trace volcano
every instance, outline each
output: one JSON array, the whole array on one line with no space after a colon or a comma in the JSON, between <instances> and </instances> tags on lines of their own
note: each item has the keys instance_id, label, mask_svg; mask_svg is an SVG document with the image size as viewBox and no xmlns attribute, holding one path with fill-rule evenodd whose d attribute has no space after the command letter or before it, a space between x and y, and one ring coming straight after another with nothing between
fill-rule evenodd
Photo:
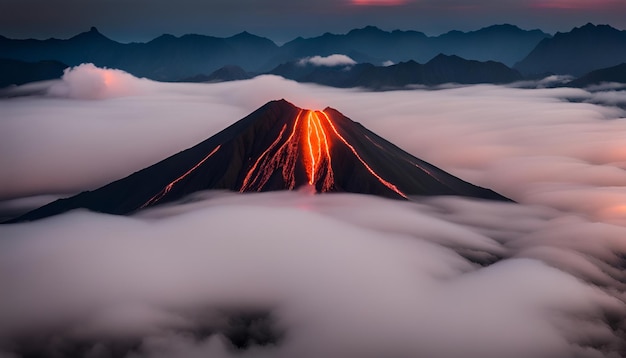
<instances>
[{"instance_id":1,"label":"volcano","mask_svg":"<svg viewBox=\"0 0 626 358\"><path fill-rule=\"evenodd\" d=\"M331 108L318 111L301 109L283 99L266 104L254 112L203 142L129 176L92 191L87 191L69 198L58 200L10 221L13 222L34 220L78 208L113 214L129 214L138 210L173 201L200 190L221 189L243 192L290 190L308 186L318 193L343 192L370 194L391 198L404 199L419 195L454 195L504 201L508 199L490 190L475 186L413 156Z\"/></svg>"}]
</instances>

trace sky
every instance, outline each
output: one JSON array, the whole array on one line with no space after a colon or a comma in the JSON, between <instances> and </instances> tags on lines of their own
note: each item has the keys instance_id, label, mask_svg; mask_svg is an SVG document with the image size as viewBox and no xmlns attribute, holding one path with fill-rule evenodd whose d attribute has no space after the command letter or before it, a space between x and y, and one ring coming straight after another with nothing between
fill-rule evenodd
<instances>
[{"instance_id":1,"label":"sky","mask_svg":"<svg viewBox=\"0 0 626 358\"><path fill-rule=\"evenodd\" d=\"M63 347L82 349L83 356L145 358L186 357L434 357L501 358L553 357L618 358L626 351L626 285L623 272L626 253L626 146L624 142L626 94L623 86L608 85L591 89L528 87L484 85L374 92L297 83L275 76L262 76L249 80L210 84L162 83L136 78L122 71L85 64L68 70L61 80L23 86L40 88L44 94L0 99L0 168L0 210L34 207L57 196L99 187L206 139L271 100L283 98L302 108L321 109L329 105L412 154L477 185L493 189L518 203L479 201L455 197L414 198L413 202L353 194L314 195L308 190L245 194L209 191L125 217L78 210L34 222L0 226L0 357L14 358L31 349L45 356L64 356ZM236 351L225 337L237 324L240 312L261 312L263 318L246 328L254 336L274 334L277 344ZM131 351L111 353L126 346Z\"/></svg>"},{"instance_id":2,"label":"sky","mask_svg":"<svg viewBox=\"0 0 626 358\"><path fill-rule=\"evenodd\" d=\"M626 29L626 1L620 0L362 0L319 0L315 1L293 0L214 0L208 1L186 0L88 0L2 0L0 4L0 34L12 38L67 38L96 26L105 35L122 42L147 41L165 33L179 35L194 33L224 37L247 31L283 43L299 36L308 37L320 35L325 32L344 33L351 29L372 25L388 30L418 30L430 35L437 35L452 30L470 31L494 24L509 23L525 29L541 29L548 33L565 32L587 23L608 24L620 29Z\"/></svg>"}]
</instances>

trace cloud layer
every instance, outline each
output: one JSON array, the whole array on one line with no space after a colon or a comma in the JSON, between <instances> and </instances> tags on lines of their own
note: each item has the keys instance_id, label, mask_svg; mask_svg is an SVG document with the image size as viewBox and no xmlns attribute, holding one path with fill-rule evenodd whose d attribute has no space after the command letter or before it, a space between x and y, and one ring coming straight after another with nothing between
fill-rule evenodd
<instances>
[{"instance_id":1,"label":"cloud layer","mask_svg":"<svg viewBox=\"0 0 626 358\"><path fill-rule=\"evenodd\" d=\"M339 66L350 66L358 63L351 58L345 55L339 54L334 54L327 56L316 56L303 58L298 61L298 65L303 66L309 65L318 66L332 67Z\"/></svg>"},{"instance_id":2,"label":"cloud layer","mask_svg":"<svg viewBox=\"0 0 626 358\"><path fill-rule=\"evenodd\" d=\"M243 195L219 192L198 193L182 202L142 212L132 217L118 217L78 211L32 223L0 226L0 255L0 355L40 352L52 356L78 352L87 356L170 357L176 356L333 357L425 356L503 357L618 357L625 352L625 317L626 191L623 109L600 104L623 103L626 94L619 91L590 92L578 89L524 89L488 85L370 93L299 84L272 76L220 84L165 84L129 78L124 73L83 66L75 68L51 88L99 88L97 92L50 90L46 96L8 99L0 101L0 168L0 195L4 211L36 204L37 199L25 196L70 193L96 187L131 173L208 137L272 99L285 98L298 106L319 109L331 106L417 156L474 183L497 190L521 204L491 203L449 197L415 198L411 203L350 194L314 195L302 191ZM126 78L131 92L118 91L102 80L101 71L112 71L113 83Z\"/></svg>"}]
</instances>

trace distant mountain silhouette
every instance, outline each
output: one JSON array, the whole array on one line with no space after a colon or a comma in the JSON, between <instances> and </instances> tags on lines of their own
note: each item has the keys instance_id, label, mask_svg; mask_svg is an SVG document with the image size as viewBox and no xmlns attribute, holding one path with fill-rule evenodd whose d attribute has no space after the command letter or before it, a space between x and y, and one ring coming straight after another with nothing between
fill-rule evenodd
<instances>
[{"instance_id":1,"label":"distant mountain silhouette","mask_svg":"<svg viewBox=\"0 0 626 358\"><path fill-rule=\"evenodd\" d=\"M186 35L179 37L163 35L147 43L134 43L124 44L113 41L101 34L97 29L92 27L89 32L85 32L66 40L51 39L45 40L11 40L0 36L0 58L8 58L33 62L44 60L56 60L72 66L88 62L93 63L97 66L121 69L139 77L145 77L156 80L172 81L214 71L226 65L236 65L253 71L277 52L278 46L270 40L244 32L228 38L221 38L199 35Z\"/></svg>"},{"instance_id":2,"label":"distant mountain silhouette","mask_svg":"<svg viewBox=\"0 0 626 358\"><path fill-rule=\"evenodd\" d=\"M424 34L417 31L399 31L387 32L373 26L368 26L361 29L354 29L345 34L336 34L326 33L321 36L306 39L301 37L286 43L280 48L279 53L265 68L269 69L280 63L294 61L301 58L312 56L326 56L334 54L344 54L358 62L375 63L381 63L387 60L397 61L408 60L421 55L424 49L429 47L429 38Z\"/></svg>"},{"instance_id":3,"label":"distant mountain silhouette","mask_svg":"<svg viewBox=\"0 0 626 358\"><path fill-rule=\"evenodd\" d=\"M69 66L57 61L48 61L30 62L8 59L0 59L0 88L12 85L20 85L30 82L54 79L62 76L64 69Z\"/></svg>"},{"instance_id":4,"label":"distant mountain silhouette","mask_svg":"<svg viewBox=\"0 0 626 358\"><path fill-rule=\"evenodd\" d=\"M436 85L447 83L472 84L485 83L508 83L520 80L521 76L518 72L509 68L503 64L494 61L482 62L464 59L457 56L449 56L440 54L422 66L412 61L391 66L375 68L365 72L359 77L357 85L371 87L400 86L411 84Z\"/></svg>"},{"instance_id":5,"label":"distant mountain silhouette","mask_svg":"<svg viewBox=\"0 0 626 358\"><path fill-rule=\"evenodd\" d=\"M626 61L626 31L621 31L606 25L594 25L590 23L566 33L558 33L552 38L542 40L528 56L516 64L514 68L525 74L538 74L545 73L564 74L576 76L580 76L588 72L617 65Z\"/></svg>"},{"instance_id":6,"label":"distant mountain silhouette","mask_svg":"<svg viewBox=\"0 0 626 358\"><path fill-rule=\"evenodd\" d=\"M182 82L220 82L242 80L253 78L250 74L239 66L228 65L219 69L208 75L201 74L191 77L180 80Z\"/></svg>"},{"instance_id":7,"label":"distant mountain silhouette","mask_svg":"<svg viewBox=\"0 0 626 358\"><path fill-rule=\"evenodd\" d=\"M274 69L268 72L270 74L278 75L288 79L306 83L316 83L341 88L354 87L355 79L365 70L376 67L370 63L363 64L359 64L348 66L344 65L334 66L317 66L310 64L302 64L298 61L294 61L279 65Z\"/></svg>"},{"instance_id":8,"label":"distant mountain silhouette","mask_svg":"<svg viewBox=\"0 0 626 358\"><path fill-rule=\"evenodd\" d=\"M334 54L344 54L361 63L381 64L386 61L399 62L413 60L423 63L440 53L483 61L492 60L510 64L522 58L540 41L550 35L537 30L525 31L511 25L498 25L467 33L455 31L436 37L429 37L418 31L384 31L372 26L350 31L346 34L327 34L309 39L298 38L279 47L270 40L245 32L226 38L190 34L179 37L171 35L162 35L146 43L120 43L106 37L94 27L69 39L25 40L15 40L0 36L0 58L12 59L29 62L55 60L73 67L82 63L92 63L97 66L121 69L137 76L163 81L176 81L210 74L225 66L239 66L246 72L260 73L270 71L280 64L298 60L310 56L326 56Z\"/></svg>"},{"instance_id":9,"label":"distant mountain silhouette","mask_svg":"<svg viewBox=\"0 0 626 358\"><path fill-rule=\"evenodd\" d=\"M363 87L377 89L404 87L411 84L436 85L447 83L472 84L485 83L509 83L523 79L521 75L515 70L509 68L503 64L494 61L482 62L464 59L457 56L451 56L440 54L425 64L420 64L414 61L409 61L389 66L376 66L369 64L359 64L351 66L336 66L332 67L324 66L302 65L297 62L293 62L281 65L269 72L278 75L301 82L309 82L338 87Z\"/></svg>"},{"instance_id":10,"label":"distant mountain silhouette","mask_svg":"<svg viewBox=\"0 0 626 358\"><path fill-rule=\"evenodd\" d=\"M626 84L626 62L619 65L611 67L593 71L582 76L566 84L572 87L585 87L606 82L613 82Z\"/></svg>"},{"instance_id":11,"label":"distant mountain silhouette","mask_svg":"<svg viewBox=\"0 0 626 358\"><path fill-rule=\"evenodd\" d=\"M435 38L437 53L442 53L450 55L456 55L463 58L481 61L494 61L503 63L510 67L523 58L542 40L552 36L539 30L523 30L516 26L507 24L486 27L476 31L467 32L451 31Z\"/></svg>"},{"instance_id":12,"label":"distant mountain silhouette","mask_svg":"<svg viewBox=\"0 0 626 358\"><path fill-rule=\"evenodd\" d=\"M138 172L93 191L88 191L66 199L60 199L11 221L15 222L42 218L78 208L113 214L128 214L140 209L176 200L199 190L222 189L244 192L291 190L307 185L318 193L333 192L347 192L368 194L400 199L413 195L456 195L495 200L510 200L492 191L475 186L449 174L438 168L411 155L333 109L327 108L323 111L313 111L301 109L284 100L268 103L241 120L199 144Z\"/></svg>"},{"instance_id":13,"label":"distant mountain silhouette","mask_svg":"<svg viewBox=\"0 0 626 358\"><path fill-rule=\"evenodd\" d=\"M340 35L327 33L321 36L307 39L299 38L289 42L280 48L280 54L271 64L278 62L286 62L299 58L317 55L326 56L337 53L348 55L358 62L382 63L387 60L395 62L405 62L411 60L419 62L425 62L440 53L484 61L491 60L505 63L511 66L530 52L541 40L550 36L538 30L527 31L511 25L494 25L477 31L469 32L452 31L437 37L429 37L418 31L396 31L388 32L372 26L353 30L344 35Z\"/></svg>"}]
</instances>

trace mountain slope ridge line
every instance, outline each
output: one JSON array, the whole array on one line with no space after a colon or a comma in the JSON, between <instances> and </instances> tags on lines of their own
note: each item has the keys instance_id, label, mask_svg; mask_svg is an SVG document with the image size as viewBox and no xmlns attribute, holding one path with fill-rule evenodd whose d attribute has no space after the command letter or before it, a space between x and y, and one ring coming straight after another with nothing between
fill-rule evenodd
<instances>
[{"instance_id":1,"label":"mountain slope ridge line","mask_svg":"<svg viewBox=\"0 0 626 358\"><path fill-rule=\"evenodd\" d=\"M412 196L439 195L455 195L501 201L511 200L490 190L473 185L411 155L330 107L320 111L301 109L283 99L269 102L246 117L198 144L128 176L92 191L87 191L66 199L61 199L9 221L14 222L34 220L79 208L105 213L123 215L177 200L197 191L208 190L228 190L241 193L267 191L292 190L308 186L316 193L344 192L366 194L405 200Z\"/></svg>"}]
</instances>

